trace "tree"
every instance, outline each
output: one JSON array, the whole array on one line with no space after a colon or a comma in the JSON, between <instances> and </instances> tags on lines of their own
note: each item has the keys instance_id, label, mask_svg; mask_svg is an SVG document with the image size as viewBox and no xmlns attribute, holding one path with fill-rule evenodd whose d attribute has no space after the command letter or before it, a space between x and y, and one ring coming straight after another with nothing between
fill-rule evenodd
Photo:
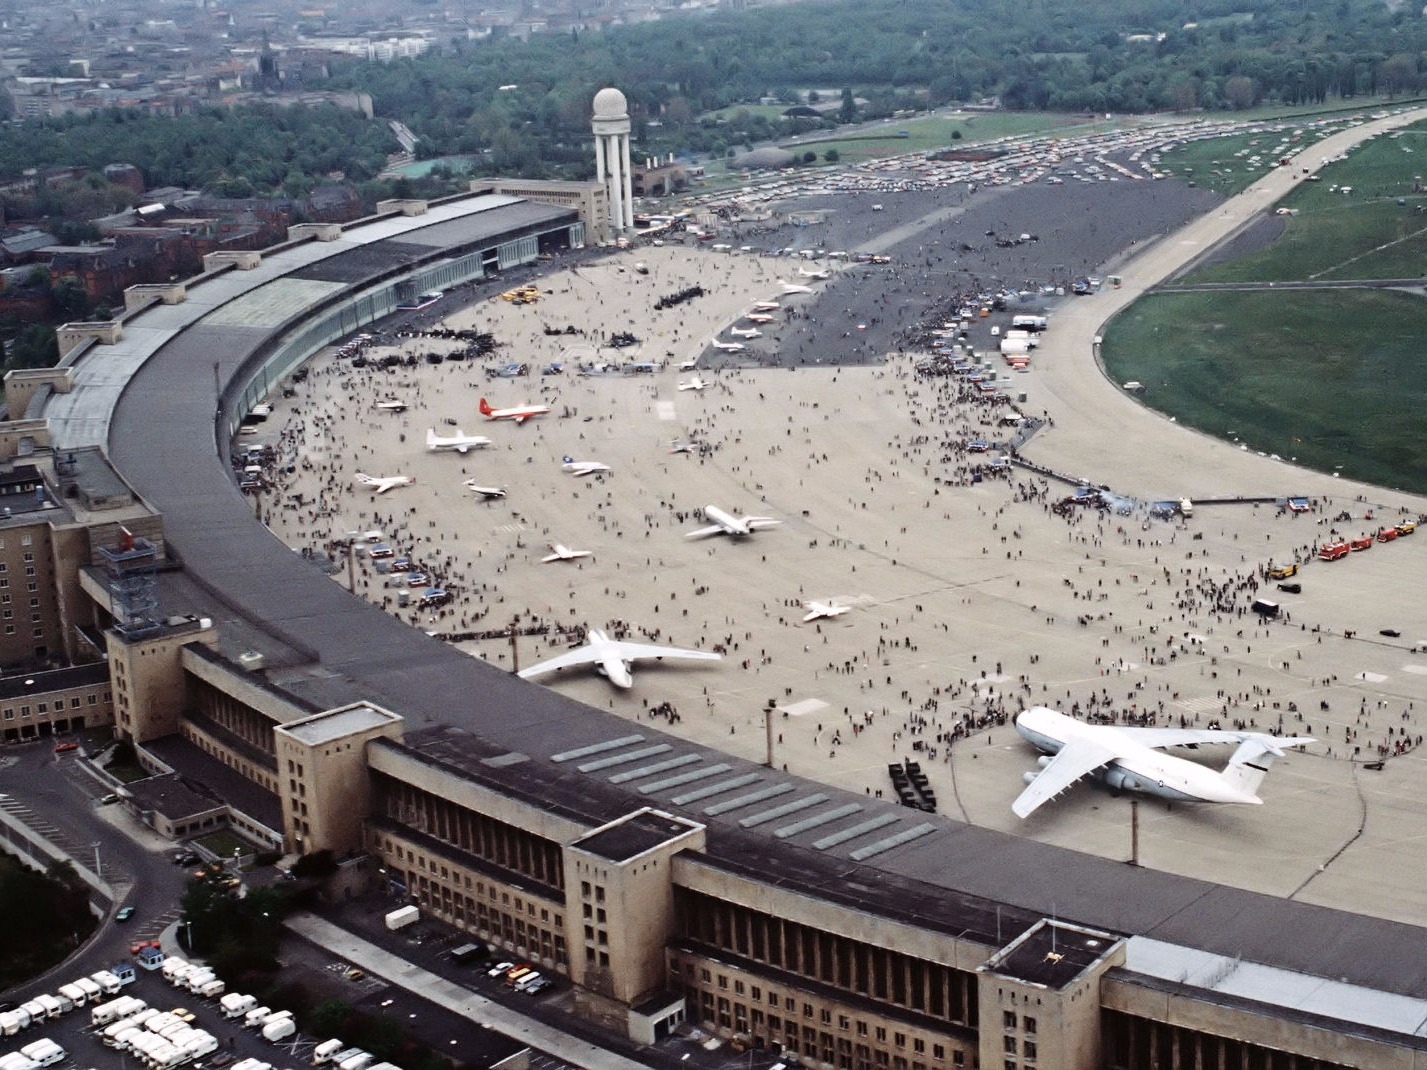
<instances>
[{"instance_id":1,"label":"tree","mask_svg":"<svg viewBox=\"0 0 1427 1070\"><path fill-rule=\"evenodd\" d=\"M1253 79L1240 75L1228 79L1224 85L1223 96L1229 107L1235 110L1243 110L1253 106L1258 101L1258 92L1257 87Z\"/></svg>"},{"instance_id":2,"label":"tree","mask_svg":"<svg viewBox=\"0 0 1427 1070\"><path fill-rule=\"evenodd\" d=\"M830 148L824 153L823 157L824 161L831 164L839 162L840 158L840 153L838 149L834 148Z\"/></svg>"},{"instance_id":3,"label":"tree","mask_svg":"<svg viewBox=\"0 0 1427 1070\"><path fill-rule=\"evenodd\" d=\"M802 163L811 165L816 162L817 158L816 152L809 150L803 153L801 157Z\"/></svg>"},{"instance_id":4,"label":"tree","mask_svg":"<svg viewBox=\"0 0 1427 1070\"><path fill-rule=\"evenodd\" d=\"M839 122L846 124L852 123L856 117L856 105L851 87L844 87L842 91L841 102L839 113Z\"/></svg>"}]
</instances>

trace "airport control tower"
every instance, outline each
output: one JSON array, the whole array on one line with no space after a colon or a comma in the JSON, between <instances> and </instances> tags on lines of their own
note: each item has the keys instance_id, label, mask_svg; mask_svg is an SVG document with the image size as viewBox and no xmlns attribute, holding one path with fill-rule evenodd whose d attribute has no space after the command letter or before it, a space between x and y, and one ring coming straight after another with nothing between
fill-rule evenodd
<instances>
[{"instance_id":1,"label":"airport control tower","mask_svg":"<svg viewBox=\"0 0 1427 1070\"><path fill-rule=\"evenodd\" d=\"M632 176L630 161L630 122L626 97L619 89L603 88L594 96L592 128L595 139L597 178L606 188L609 208L609 238L613 240L631 230L634 224L633 213Z\"/></svg>"}]
</instances>

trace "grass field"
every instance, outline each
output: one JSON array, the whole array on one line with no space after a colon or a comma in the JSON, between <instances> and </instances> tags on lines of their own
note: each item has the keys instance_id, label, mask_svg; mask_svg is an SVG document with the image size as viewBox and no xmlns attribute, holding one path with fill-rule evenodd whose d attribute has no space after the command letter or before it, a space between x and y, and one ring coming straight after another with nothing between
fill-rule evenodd
<instances>
[{"instance_id":1,"label":"grass field","mask_svg":"<svg viewBox=\"0 0 1427 1070\"><path fill-rule=\"evenodd\" d=\"M1137 380L1145 385L1144 402L1188 425L1313 468L1400 489L1427 493L1427 440L1420 435L1422 399L1427 398L1427 362L1421 361L1422 298L1396 291L1358 290L1326 294L1258 290L1221 293L1164 294L1142 299L1115 320L1101 351L1107 373L1117 382Z\"/></svg>"},{"instance_id":2,"label":"grass field","mask_svg":"<svg viewBox=\"0 0 1427 1070\"><path fill-rule=\"evenodd\" d=\"M1427 170L1427 127L1414 126L1395 138L1381 138L1364 145L1346 159L1325 166L1317 182L1303 182L1281 204L1297 213L1287 219L1283 237L1268 248L1237 260L1209 267L1184 281L1258 281L1263 280L1421 278L1427 268L1427 195L1416 190L1421 171ZM1311 159L1311 147L1303 155Z\"/></svg>"}]
</instances>

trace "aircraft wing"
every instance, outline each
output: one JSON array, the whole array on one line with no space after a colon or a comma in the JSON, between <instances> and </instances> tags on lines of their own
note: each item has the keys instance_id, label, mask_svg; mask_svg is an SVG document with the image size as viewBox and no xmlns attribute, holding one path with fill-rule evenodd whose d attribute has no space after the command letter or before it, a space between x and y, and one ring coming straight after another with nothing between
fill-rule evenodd
<instances>
[{"instance_id":1,"label":"aircraft wing","mask_svg":"<svg viewBox=\"0 0 1427 1070\"><path fill-rule=\"evenodd\" d=\"M529 679L571 666L597 664L602 660L601 652L594 647L587 644L519 671L517 675L523 679Z\"/></svg>"},{"instance_id":2,"label":"aircraft wing","mask_svg":"<svg viewBox=\"0 0 1427 1070\"><path fill-rule=\"evenodd\" d=\"M1073 739L1065 744L1050 760L1012 804L1012 810L1018 817L1025 818L1043 804L1070 787L1082 778L1108 764L1119 756L1113 748L1085 739Z\"/></svg>"},{"instance_id":3,"label":"aircraft wing","mask_svg":"<svg viewBox=\"0 0 1427 1070\"><path fill-rule=\"evenodd\" d=\"M720 660L723 656L717 653L699 650L621 641L616 641L606 646L607 651L612 648L614 655L625 661L654 658L670 658L690 660Z\"/></svg>"},{"instance_id":4,"label":"aircraft wing","mask_svg":"<svg viewBox=\"0 0 1427 1070\"><path fill-rule=\"evenodd\" d=\"M1227 730L1163 728L1147 727L1143 728L1115 726L1116 733L1129 738L1141 745L1155 749L1206 744L1241 743L1249 733Z\"/></svg>"},{"instance_id":5,"label":"aircraft wing","mask_svg":"<svg viewBox=\"0 0 1427 1070\"><path fill-rule=\"evenodd\" d=\"M755 530L777 526L783 522L779 519L766 517L749 516L742 518L747 527L751 530Z\"/></svg>"},{"instance_id":6,"label":"aircraft wing","mask_svg":"<svg viewBox=\"0 0 1427 1070\"><path fill-rule=\"evenodd\" d=\"M725 532L725 528L721 525L716 524L685 533L685 538L700 538L720 534Z\"/></svg>"}]
</instances>

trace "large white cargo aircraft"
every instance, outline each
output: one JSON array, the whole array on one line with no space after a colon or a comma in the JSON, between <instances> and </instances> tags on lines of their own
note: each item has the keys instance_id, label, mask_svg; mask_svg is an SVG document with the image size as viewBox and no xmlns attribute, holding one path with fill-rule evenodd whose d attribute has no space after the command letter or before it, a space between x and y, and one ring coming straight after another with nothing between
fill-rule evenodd
<instances>
[{"instance_id":1,"label":"large white cargo aircraft","mask_svg":"<svg viewBox=\"0 0 1427 1070\"><path fill-rule=\"evenodd\" d=\"M782 521L774 518L751 516L736 517L714 505L707 505L704 509L705 518L714 522L711 525L686 533L686 538L700 538L716 535L728 535L736 538L750 536L754 531L779 525Z\"/></svg>"},{"instance_id":2,"label":"large white cargo aircraft","mask_svg":"<svg viewBox=\"0 0 1427 1070\"><path fill-rule=\"evenodd\" d=\"M1016 730L1045 755L1039 759L1040 770L1024 774L1027 786L1011 806L1014 813L1022 819L1087 775L1102 781L1114 792L1132 790L1172 800L1261 805L1257 792L1274 757L1283 757L1285 749L1305 746L1316 740L1306 737L1277 737L1257 732L1086 724L1046 707L1031 707L1016 717ZM1239 744L1223 771L1160 752L1165 748L1226 743Z\"/></svg>"},{"instance_id":3,"label":"large white cargo aircraft","mask_svg":"<svg viewBox=\"0 0 1427 1070\"><path fill-rule=\"evenodd\" d=\"M592 665L616 687L627 689L632 686L632 664L635 660L652 659L719 660L722 655L712 652L617 640L610 637L603 630L591 628L587 633L586 644L576 649L521 670L517 675L526 680L571 666Z\"/></svg>"},{"instance_id":4,"label":"large white cargo aircraft","mask_svg":"<svg viewBox=\"0 0 1427 1070\"><path fill-rule=\"evenodd\" d=\"M433 452L453 450L464 454L472 449L479 448L489 445L491 440L485 436L473 435L467 435L458 427L454 435L446 436L439 435L434 429L429 428L426 439L427 450Z\"/></svg>"}]
</instances>

